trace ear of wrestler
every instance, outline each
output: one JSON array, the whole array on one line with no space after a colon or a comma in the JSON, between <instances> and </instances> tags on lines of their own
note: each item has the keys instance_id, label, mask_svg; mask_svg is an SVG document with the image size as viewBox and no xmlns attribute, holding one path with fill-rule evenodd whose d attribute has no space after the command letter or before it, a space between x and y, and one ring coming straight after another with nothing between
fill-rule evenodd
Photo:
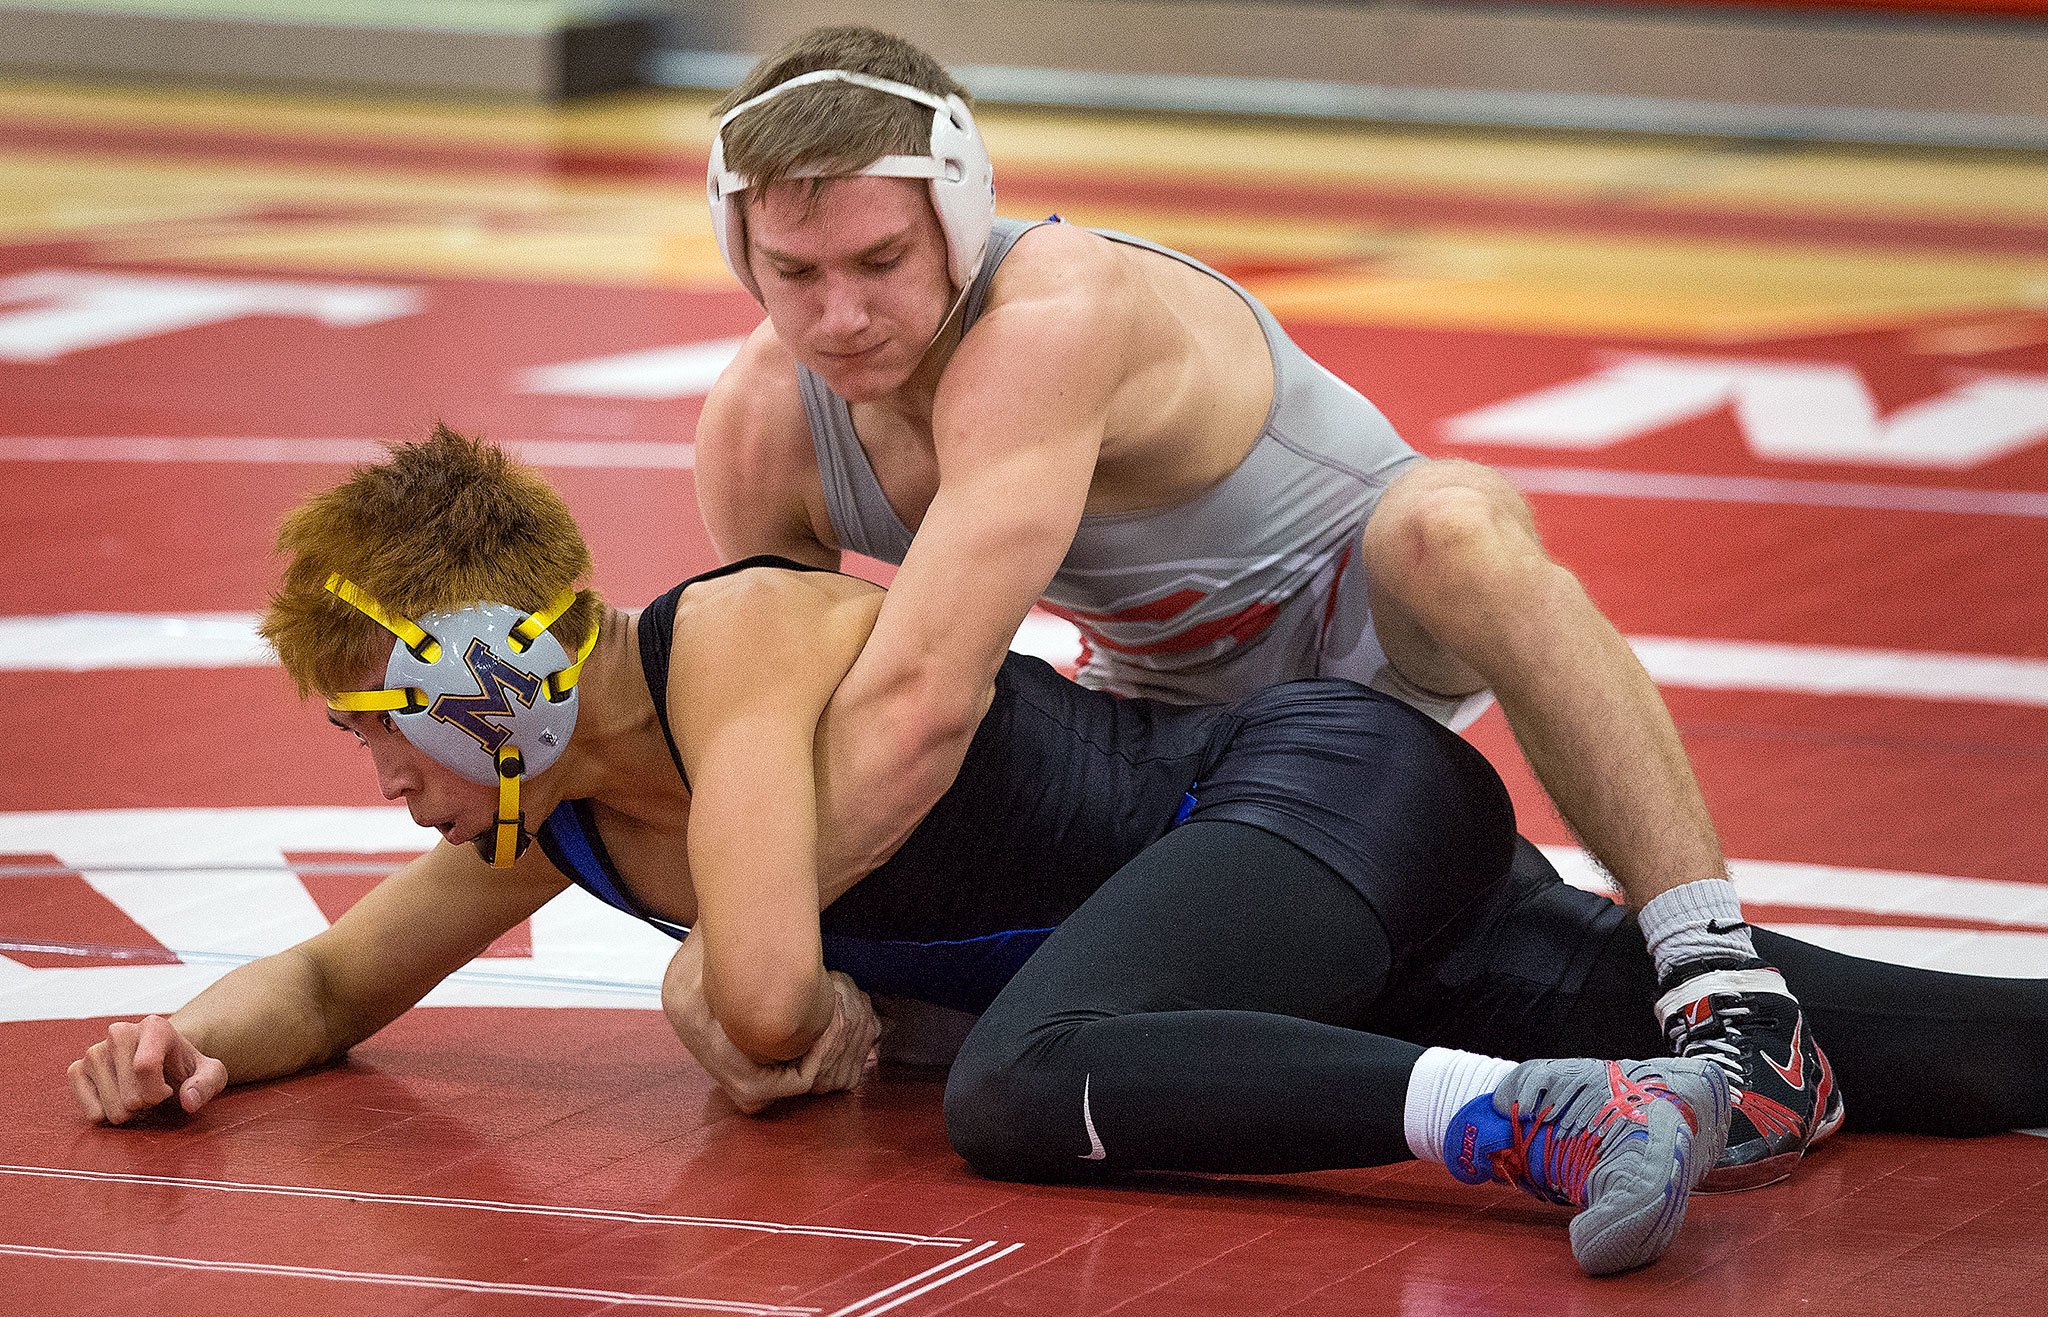
<instances>
[{"instance_id":1,"label":"ear of wrestler","mask_svg":"<svg viewBox=\"0 0 2048 1317\"><path fill-rule=\"evenodd\" d=\"M200 1052L168 1019L153 1014L139 1022L117 1021L109 1026L107 1038L95 1044L80 1061L73 1062L67 1073L76 1100L88 1119L117 1125L175 1098L186 1113L195 1113L227 1086L227 1073L221 1062Z\"/></svg>"}]
</instances>

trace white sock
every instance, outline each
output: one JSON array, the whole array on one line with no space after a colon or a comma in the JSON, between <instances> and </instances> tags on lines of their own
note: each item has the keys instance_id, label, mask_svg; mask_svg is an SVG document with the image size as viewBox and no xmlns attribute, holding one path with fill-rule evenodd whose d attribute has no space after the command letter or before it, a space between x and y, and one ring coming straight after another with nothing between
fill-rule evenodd
<instances>
[{"instance_id":1,"label":"white sock","mask_svg":"<svg viewBox=\"0 0 2048 1317\"><path fill-rule=\"evenodd\" d=\"M1440 1164L1444 1163L1444 1143L1452 1117L1473 1098L1492 1093L1515 1066L1515 1062L1453 1049L1434 1047L1425 1050L1411 1073L1404 1106L1404 1136L1415 1158Z\"/></svg>"},{"instance_id":2,"label":"white sock","mask_svg":"<svg viewBox=\"0 0 2048 1317\"><path fill-rule=\"evenodd\" d=\"M1650 951L1660 983L1685 962L1711 958L1755 959L1755 950L1733 883L1726 879L1704 879L1667 890L1648 902L1639 915L1639 924Z\"/></svg>"}]
</instances>

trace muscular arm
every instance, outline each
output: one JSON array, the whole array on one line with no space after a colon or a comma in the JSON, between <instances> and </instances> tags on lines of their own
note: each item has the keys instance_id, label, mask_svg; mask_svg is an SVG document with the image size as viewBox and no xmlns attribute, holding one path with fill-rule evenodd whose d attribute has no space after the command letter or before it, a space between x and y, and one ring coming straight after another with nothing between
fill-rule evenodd
<instances>
[{"instance_id":1,"label":"muscular arm","mask_svg":"<svg viewBox=\"0 0 2048 1317\"><path fill-rule=\"evenodd\" d=\"M394 873L323 932L301 944L235 969L170 1017L174 1040L163 1033L161 1020L146 1022L139 1045L132 1025L118 1024L71 1069L72 1086L88 1116L117 1123L171 1095L165 1080L165 1045L176 1051L178 1039L225 1068L203 1093L184 1102L194 1110L223 1085L280 1077L337 1057L384 1026L566 885L536 848L508 874L491 870L471 851L442 844Z\"/></svg>"},{"instance_id":2,"label":"muscular arm","mask_svg":"<svg viewBox=\"0 0 2048 1317\"><path fill-rule=\"evenodd\" d=\"M818 481L793 363L764 323L720 377L706 401L696 434L695 485L700 514L723 561L731 561L757 554L775 554L814 566L837 568L840 554L821 537L819 516L809 504Z\"/></svg>"},{"instance_id":3,"label":"muscular arm","mask_svg":"<svg viewBox=\"0 0 2048 1317\"><path fill-rule=\"evenodd\" d=\"M762 1064L805 1056L834 1019L833 989L824 969L819 921L819 780L814 754L822 711L851 661L873 612L872 595L849 582L807 580L787 572L748 572L717 583L692 602L687 626L679 622L670 671L669 706L692 793L688 846L698 917L689 942L701 942L701 995L727 1039L745 1055Z\"/></svg>"},{"instance_id":4,"label":"muscular arm","mask_svg":"<svg viewBox=\"0 0 2048 1317\"><path fill-rule=\"evenodd\" d=\"M886 598L872 636L834 699L830 716L861 727L865 734L833 739L828 769L837 779L872 783L861 834L844 839L871 865L889 855L952 783L986 705L987 691L1022 620L1045 589L1072 544L1101 450L1108 410L1124 374L1130 331L1128 305L1113 264L1048 273L1043 262L1021 286L998 285L1001 296L958 346L939 388L932 423L940 484Z\"/></svg>"}]
</instances>

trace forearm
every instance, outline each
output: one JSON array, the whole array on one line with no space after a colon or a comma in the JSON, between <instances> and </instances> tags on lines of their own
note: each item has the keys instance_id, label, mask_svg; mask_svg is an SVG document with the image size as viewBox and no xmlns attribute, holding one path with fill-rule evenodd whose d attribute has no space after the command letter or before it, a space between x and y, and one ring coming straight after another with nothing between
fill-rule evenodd
<instances>
[{"instance_id":1,"label":"forearm","mask_svg":"<svg viewBox=\"0 0 2048 1317\"><path fill-rule=\"evenodd\" d=\"M331 1060L375 1030L339 1021L315 960L297 947L241 966L215 983L171 1017L172 1024L202 1052L224 1062L230 1083L243 1083L283 1076Z\"/></svg>"}]
</instances>

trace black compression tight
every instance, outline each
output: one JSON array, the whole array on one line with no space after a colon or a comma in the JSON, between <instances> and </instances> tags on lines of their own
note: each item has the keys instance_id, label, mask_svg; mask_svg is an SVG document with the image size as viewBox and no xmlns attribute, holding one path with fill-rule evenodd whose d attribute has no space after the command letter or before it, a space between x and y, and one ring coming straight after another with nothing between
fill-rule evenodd
<instances>
[{"instance_id":1,"label":"black compression tight","mask_svg":"<svg viewBox=\"0 0 2048 1317\"><path fill-rule=\"evenodd\" d=\"M1385 933L1364 900L1338 876L1299 848L1257 828L1226 822L1195 822L1177 829L1133 859L1052 934L981 1018L953 1067L946 1090L946 1123L953 1146L982 1173L1008 1179L1061 1180L1109 1168L1264 1173L1379 1164L1407 1158L1402 1116L1408 1076L1422 1047L1354 1029L1387 983L1393 965ZM1089 1121L1107 1156L1090 1160Z\"/></svg>"},{"instance_id":2,"label":"black compression tight","mask_svg":"<svg viewBox=\"0 0 2048 1317\"><path fill-rule=\"evenodd\" d=\"M1069 1180L1112 1170L1268 1173L1375 1165L1408 1157L1402 1124L1408 1076L1426 1044L1508 1056L1658 1056L1668 1050L1652 1016L1655 977L1634 920L1598 919L1603 899L1568 890L1483 934L1476 977L1443 983L1425 966L1402 965L1366 902L1335 873L1287 841L1243 824L1197 821L1170 833L1123 868L1054 933L983 1015L955 1063L946 1091L947 1129L956 1149L981 1172L1009 1180ZM1956 1135L2048 1124L2048 981L1992 979L1916 970L1849 957L1758 929L1758 951L1786 974L1832 1062L1849 1108L1849 1128ZM1499 970L1497 966L1588 965L1569 991Z\"/></svg>"}]
</instances>

